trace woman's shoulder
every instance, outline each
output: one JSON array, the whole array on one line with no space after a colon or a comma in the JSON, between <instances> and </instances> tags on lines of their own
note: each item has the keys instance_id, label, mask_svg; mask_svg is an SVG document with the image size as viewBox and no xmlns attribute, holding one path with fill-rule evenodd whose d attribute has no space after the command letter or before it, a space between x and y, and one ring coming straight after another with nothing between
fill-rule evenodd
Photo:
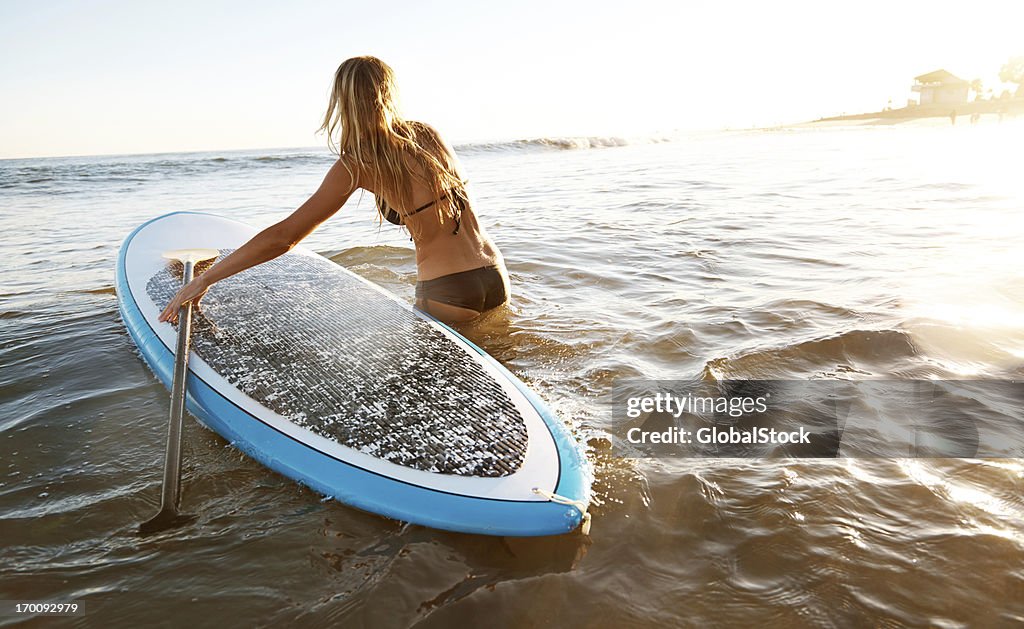
<instances>
[{"instance_id":1,"label":"woman's shoulder","mask_svg":"<svg viewBox=\"0 0 1024 629\"><path fill-rule=\"evenodd\" d=\"M422 121L409 120L408 123L415 133L433 137L440 138L441 136L437 129L430 124Z\"/></svg>"},{"instance_id":2,"label":"woman's shoulder","mask_svg":"<svg viewBox=\"0 0 1024 629\"><path fill-rule=\"evenodd\" d=\"M409 121L410 126L416 135L416 140L423 146L434 146L441 149L450 154L455 154L452 148L447 142L442 134L433 126L425 122L417 121Z\"/></svg>"},{"instance_id":3,"label":"woman's shoulder","mask_svg":"<svg viewBox=\"0 0 1024 629\"><path fill-rule=\"evenodd\" d=\"M347 186L352 191L359 188L369 189L364 186L364 179L368 179L361 176L364 166L352 155L342 152L337 158L329 173L339 178L347 178Z\"/></svg>"}]
</instances>

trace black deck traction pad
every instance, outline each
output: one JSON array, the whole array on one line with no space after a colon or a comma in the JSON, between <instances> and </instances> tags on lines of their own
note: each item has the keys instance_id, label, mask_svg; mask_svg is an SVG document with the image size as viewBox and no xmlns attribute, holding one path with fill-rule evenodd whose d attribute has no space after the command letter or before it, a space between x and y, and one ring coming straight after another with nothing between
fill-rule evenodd
<instances>
[{"instance_id":1,"label":"black deck traction pad","mask_svg":"<svg viewBox=\"0 0 1024 629\"><path fill-rule=\"evenodd\" d=\"M290 253L216 283L193 315L192 350L225 379L257 402L312 432L378 458L419 470L472 477L500 477L514 473L522 464L527 448L527 430L521 414L496 380L441 331L406 308L322 258ZM149 279L146 291L159 308L166 304L180 287L181 265L175 262Z\"/></svg>"}]
</instances>

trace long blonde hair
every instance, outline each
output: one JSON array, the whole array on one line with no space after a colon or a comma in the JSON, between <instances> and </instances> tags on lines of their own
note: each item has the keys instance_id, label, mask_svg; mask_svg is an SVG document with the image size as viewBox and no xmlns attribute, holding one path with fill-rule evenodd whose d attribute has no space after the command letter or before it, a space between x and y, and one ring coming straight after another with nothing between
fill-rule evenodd
<instances>
[{"instance_id":1,"label":"long blonde hair","mask_svg":"<svg viewBox=\"0 0 1024 629\"><path fill-rule=\"evenodd\" d=\"M457 221L461 206L457 198L464 198L465 190L452 159L434 130L425 124L404 120L399 110L394 71L385 63L372 55L349 58L337 68L328 106L321 129L327 133L330 148L341 157L347 157L354 161L359 173L370 175L377 195L386 194L390 202L408 212L412 204L412 181L426 184L433 192L440 222L445 214ZM340 125L340 138L334 134Z\"/></svg>"}]
</instances>

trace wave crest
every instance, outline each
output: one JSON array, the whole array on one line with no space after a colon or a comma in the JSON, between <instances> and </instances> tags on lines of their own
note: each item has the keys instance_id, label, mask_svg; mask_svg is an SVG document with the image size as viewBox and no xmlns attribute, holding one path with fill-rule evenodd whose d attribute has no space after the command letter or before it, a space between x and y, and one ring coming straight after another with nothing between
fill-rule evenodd
<instances>
[{"instance_id":1,"label":"wave crest","mask_svg":"<svg viewBox=\"0 0 1024 629\"><path fill-rule=\"evenodd\" d=\"M663 136L656 136L641 138L628 138L620 136L555 136L494 142L460 144L455 147L458 152L507 152L529 150L579 150L620 147L635 144L643 144L667 142L671 139Z\"/></svg>"}]
</instances>

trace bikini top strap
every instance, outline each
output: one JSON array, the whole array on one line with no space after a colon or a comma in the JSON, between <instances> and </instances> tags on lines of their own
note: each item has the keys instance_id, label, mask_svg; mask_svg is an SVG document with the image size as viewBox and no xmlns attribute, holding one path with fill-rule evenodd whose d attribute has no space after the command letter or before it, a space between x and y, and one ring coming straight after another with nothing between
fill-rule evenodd
<instances>
[{"instance_id":1,"label":"bikini top strap","mask_svg":"<svg viewBox=\"0 0 1024 629\"><path fill-rule=\"evenodd\" d=\"M465 208L468 201L468 196L465 187L469 182L468 178L460 180L463 186L459 189L450 189L445 192L445 196L453 196L459 213L454 217L455 227L452 234L456 236L461 226L461 216ZM404 216L386 203L382 197L376 195L375 199L378 210L385 219L393 224L400 225L404 224ZM413 215L425 210L434 205L440 199L434 199L419 207L412 211L409 215Z\"/></svg>"}]
</instances>

